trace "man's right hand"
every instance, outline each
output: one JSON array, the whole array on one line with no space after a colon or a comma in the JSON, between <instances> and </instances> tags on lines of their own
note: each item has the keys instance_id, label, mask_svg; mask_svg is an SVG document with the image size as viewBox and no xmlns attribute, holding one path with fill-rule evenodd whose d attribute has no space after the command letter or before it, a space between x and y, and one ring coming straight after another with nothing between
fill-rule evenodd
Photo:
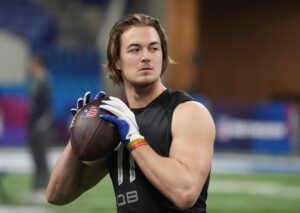
<instances>
[{"instance_id":1,"label":"man's right hand","mask_svg":"<svg viewBox=\"0 0 300 213\"><path fill-rule=\"evenodd\" d=\"M73 116L84 106L90 102L90 99L91 93L92 92L88 91L85 93L83 98L81 97L77 99L77 104L76 108L71 108L71 110L70 110ZM94 98L94 100L101 99L107 94L103 91L100 91Z\"/></svg>"},{"instance_id":2,"label":"man's right hand","mask_svg":"<svg viewBox=\"0 0 300 213\"><path fill-rule=\"evenodd\" d=\"M71 108L70 110L73 116L73 118L70 125L70 128L72 128L74 120L74 117L79 110L84 106L90 102L91 91L87 91L82 99L82 97L81 97L77 99L77 104L76 108ZM103 91L99 91L101 92L98 92L96 96L95 95L94 100L101 99L107 94Z\"/></svg>"}]
</instances>

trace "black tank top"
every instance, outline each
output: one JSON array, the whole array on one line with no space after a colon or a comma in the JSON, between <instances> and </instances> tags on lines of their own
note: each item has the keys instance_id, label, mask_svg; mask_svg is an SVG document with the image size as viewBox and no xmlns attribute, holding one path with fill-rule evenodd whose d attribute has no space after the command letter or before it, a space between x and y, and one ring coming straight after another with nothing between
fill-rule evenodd
<instances>
[{"instance_id":1,"label":"black tank top","mask_svg":"<svg viewBox=\"0 0 300 213\"><path fill-rule=\"evenodd\" d=\"M171 213L181 212L194 213L201 213L206 212L206 202L209 179L209 176L195 205L190 209L183 211L178 210L175 205L162 194L149 182L124 146L120 146L119 149L113 152L108 161L108 168L115 192L117 208L119 213ZM153 149L160 155L165 157L169 156L169 152L172 140L171 125L173 112L180 103L193 100L192 98L185 93L177 91L171 91L167 89L163 93L150 103L147 107L139 109L132 109L136 116L136 119L139 126L141 135L143 135Z\"/></svg>"}]
</instances>

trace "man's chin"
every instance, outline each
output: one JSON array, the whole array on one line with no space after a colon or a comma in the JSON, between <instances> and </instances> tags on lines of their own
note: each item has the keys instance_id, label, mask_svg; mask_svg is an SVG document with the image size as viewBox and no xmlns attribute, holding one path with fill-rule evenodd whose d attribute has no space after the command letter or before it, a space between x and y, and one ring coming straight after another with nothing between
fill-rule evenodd
<instances>
[{"instance_id":1,"label":"man's chin","mask_svg":"<svg viewBox=\"0 0 300 213\"><path fill-rule=\"evenodd\" d=\"M138 87L143 88L148 87L153 85L157 82L156 80L152 80L148 79L150 80L145 80L133 82L132 84L134 87Z\"/></svg>"}]
</instances>

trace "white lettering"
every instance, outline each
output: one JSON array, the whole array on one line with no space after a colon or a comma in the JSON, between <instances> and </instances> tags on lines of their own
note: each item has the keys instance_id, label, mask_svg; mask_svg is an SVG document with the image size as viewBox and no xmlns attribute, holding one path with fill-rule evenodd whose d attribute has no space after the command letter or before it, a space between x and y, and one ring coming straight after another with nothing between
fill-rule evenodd
<instances>
[{"instance_id":1,"label":"white lettering","mask_svg":"<svg viewBox=\"0 0 300 213\"><path fill-rule=\"evenodd\" d=\"M133 203L138 202L138 194L136 190L132 191L130 191L124 194L121 194L117 195L117 205L120 206L124 206L122 205Z\"/></svg>"},{"instance_id":2,"label":"white lettering","mask_svg":"<svg viewBox=\"0 0 300 213\"><path fill-rule=\"evenodd\" d=\"M137 191L130 191L132 192L127 192L126 194L128 204L129 203L133 203L138 201L138 196Z\"/></svg>"},{"instance_id":3,"label":"white lettering","mask_svg":"<svg viewBox=\"0 0 300 213\"><path fill-rule=\"evenodd\" d=\"M122 206L126 204L126 202L124 194L119 194L117 197L117 204L118 206Z\"/></svg>"},{"instance_id":4,"label":"white lettering","mask_svg":"<svg viewBox=\"0 0 300 213\"><path fill-rule=\"evenodd\" d=\"M221 117L217 122L218 138L223 141L227 141L233 139L263 139L276 140L284 138L288 133L287 127L283 121L262 121L242 119L226 117Z\"/></svg>"}]
</instances>

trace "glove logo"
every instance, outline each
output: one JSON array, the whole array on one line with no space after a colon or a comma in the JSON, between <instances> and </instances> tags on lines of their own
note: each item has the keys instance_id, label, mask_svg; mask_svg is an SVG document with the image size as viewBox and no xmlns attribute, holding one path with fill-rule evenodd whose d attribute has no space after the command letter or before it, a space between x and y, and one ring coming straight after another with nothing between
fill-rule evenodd
<instances>
[{"instance_id":1,"label":"glove logo","mask_svg":"<svg viewBox=\"0 0 300 213\"><path fill-rule=\"evenodd\" d=\"M82 115L88 117L93 117L97 115L99 110L99 107L95 106L91 106L87 108L82 111Z\"/></svg>"}]
</instances>

